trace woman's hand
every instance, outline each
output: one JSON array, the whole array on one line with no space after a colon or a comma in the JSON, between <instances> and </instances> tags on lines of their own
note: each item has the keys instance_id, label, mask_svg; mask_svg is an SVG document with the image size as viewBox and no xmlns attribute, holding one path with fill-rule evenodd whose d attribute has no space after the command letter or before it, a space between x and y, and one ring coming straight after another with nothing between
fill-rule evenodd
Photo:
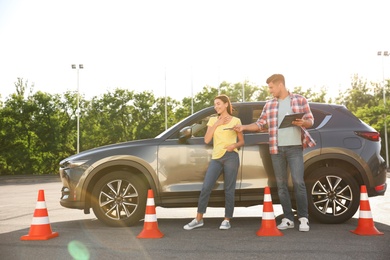
<instances>
[{"instance_id":1,"label":"woman's hand","mask_svg":"<svg viewBox=\"0 0 390 260\"><path fill-rule=\"evenodd\" d=\"M215 124L217 126L224 125L228 123L229 123L232 118L230 115L229 116L221 117L222 116L218 117L218 119Z\"/></svg>"},{"instance_id":2,"label":"woman's hand","mask_svg":"<svg viewBox=\"0 0 390 260\"><path fill-rule=\"evenodd\" d=\"M225 147L225 149L229 152L231 152L235 150L236 146L235 144L232 144Z\"/></svg>"}]
</instances>

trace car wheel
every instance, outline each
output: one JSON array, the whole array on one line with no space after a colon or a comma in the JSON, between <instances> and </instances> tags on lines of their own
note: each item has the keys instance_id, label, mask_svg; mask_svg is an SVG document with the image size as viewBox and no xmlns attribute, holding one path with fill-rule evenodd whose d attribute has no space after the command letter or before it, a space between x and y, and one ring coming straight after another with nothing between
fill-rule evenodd
<instances>
[{"instance_id":1,"label":"car wheel","mask_svg":"<svg viewBox=\"0 0 390 260\"><path fill-rule=\"evenodd\" d=\"M308 177L307 184L308 200L308 204L310 216L323 223L327 223L331 224L336 223L342 223L351 218L356 212L359 206L360 200L360 194L358 182L344 170L336 167L327 167L325 168L320 168L311 173Z\"/></svg>"},{"instance_id":2,"label":"car wheel","mask_svg":"<svg viewBox=\"0 0 390 260\"><path fill-rule=\"evenodd\" d=\"M134 224L144 217L146 205L147 189L146 185L137 177L127 172L120 171L116 172L112 172L105 175L97 182L93 190L93 199L92 206L94 213L99 220L110 226L130 226Z\"/></svg>"}]
</instances>

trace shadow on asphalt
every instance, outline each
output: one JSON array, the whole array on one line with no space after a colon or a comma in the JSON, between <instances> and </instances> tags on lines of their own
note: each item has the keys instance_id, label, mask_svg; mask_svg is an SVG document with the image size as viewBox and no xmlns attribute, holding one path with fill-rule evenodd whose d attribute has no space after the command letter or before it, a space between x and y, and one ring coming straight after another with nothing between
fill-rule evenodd
<instances>
[{"instance_id":1,"label":"shadow on asphalt","mask_svg":"<svg viewBox=\"0 0 390 260\"><path fill-rule=\"evenodd\" d=\"M51 223L52 231L60 233L58 237L44 241L20 241L20 237L29 233L29 227L0 235L0 256L4 256L8 259L34 259L45 258L49 254L51 259L70 259L71 245L77 245L77 250L88 253L91 259L161 259L196 259L200 257L214 259L256 259L260 257L264 259L276 259L288 255L290 259L321 259L321 253L329 257L330 252L332 258L344 259L383 259L384 253L388 252L390 226L375 222L376 229L386 234L382 236L359 236L349 232L357 227L358 219L352 219L342 224L327 225L311 221L311 232L299 232L297 226L293 229L283 231L283 236L274 237L270 236L258 237L256 233L261 225L262 219L258 217L241 217L232 219L232 228L228 230L218 230L222 218L204 218L205 226L194 230L188 231L181 228L192 219L158 219L158 228L165 235L161 239L140 239L136 237L144 228L143 221L131 227L110 227L106 226L96 219L79 220ZM351 253L360 257L351 258ZM278 216L275 221L279 222L281 216Z\"/></svg>"},{"instance_id":2,"label":"shadow on asphalt","mask_svg":"<svg viewBox=\"0 0 390 260\"><path fill-rule=\"evenodd\" d=\"M227 237L250 237L255 238L257 230L261 227L262 221L262 217L238 217L231 220L232 228L229 230L219 230L219 226L223 218L205 218L203 227L188 231L182 227L193 219L188 218L178 219L179 218L169 219L170 218L157 219L158 227L165 236L174 239L175 237L179 238L186 234L191 235L191 237L198 236L205 240L216 238ZM108 239L112 238L112 231L116 234L126 234L133 233L130 237L134 238L143 230L144 226L143 220L131 227L110 227L105 225L97 219L84 219L62 222L56 222L50 224L52 231L58 232L60 235L58 239L82 239L86 237L90 234L101 237L101 239ZM358 219L353 218L342 224L323 224L314 220L310 220L310 232L298 232L298 221L295 219L295 228L282 231L285 236L296 234L301 234L306 236L315 237L320 234L321 238L335 239L348 236L355 237L366 237L356 235L349 231L356 229L358 223ZM0 243L12 243L19 240L20 236L28 234L30 228L25 228L7 233L0 234ZM375 227L380 231L386 234L390 234L390 226L378 222L374 222ZM278 224L283 216L281 215L274 219Z\"/></svg>"}]
</instances>

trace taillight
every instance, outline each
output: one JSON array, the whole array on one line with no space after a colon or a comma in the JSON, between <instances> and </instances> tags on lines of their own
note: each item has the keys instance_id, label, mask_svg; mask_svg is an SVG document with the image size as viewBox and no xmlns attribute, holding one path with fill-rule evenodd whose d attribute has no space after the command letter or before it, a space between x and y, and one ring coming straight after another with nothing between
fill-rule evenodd
<instances>
[{"instance_id":1,"label":"taillight","mask_svg":"<svg viewBox=\"0 0 390 260\"><path fill-rule=\"evenodd\" d=\"M371 141L380 141L380 134L377 132L371 132L359 131L355 131L355 134L361 137Z\"/></svg>"}]
</instances>

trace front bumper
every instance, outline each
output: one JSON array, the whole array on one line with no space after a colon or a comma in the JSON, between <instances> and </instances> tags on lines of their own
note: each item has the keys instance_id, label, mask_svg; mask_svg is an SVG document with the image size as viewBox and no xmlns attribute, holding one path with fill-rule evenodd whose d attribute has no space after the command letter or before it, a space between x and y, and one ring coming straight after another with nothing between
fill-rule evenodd
<instances>
[{"instance_id":1,"label":"front bumper","mask_svg":"<svg viewBox=\"0 0 390 260\"><path fill-rule=\"evenodd\" d=\"M80 200L80 193L78 190L78 182L80 178L81 174L81 173L76 170L76 168L65 168L61 167L59 171L61 179L63 186L61 190L61 194L60 203L63 207L77 209L84 209L85 207L85 202Z\"/></svg>"},{"instance_id":2,"label":"front bumper","mask_svg":"<svg viewBox=\"0 0 390 260\"><path fill-rule=\"evenodd\" d=\"M71 192L68 187L62 187L61 192L61 194L60 205L67 208L78 209L83 209L85 208L85 204L84 202L75 200L71 198Z\"/></svg>"}]
</instances>

